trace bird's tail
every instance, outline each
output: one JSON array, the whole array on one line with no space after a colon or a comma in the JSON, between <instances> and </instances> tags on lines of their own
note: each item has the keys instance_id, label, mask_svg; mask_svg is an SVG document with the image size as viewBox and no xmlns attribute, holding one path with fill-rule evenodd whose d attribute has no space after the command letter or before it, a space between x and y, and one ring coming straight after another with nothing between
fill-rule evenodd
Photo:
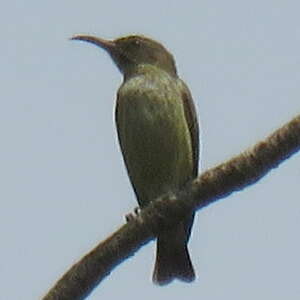
<instances>
[{"instance_id":1,"label":"bird's tail","mask_svg":"<svg viewBox=\"0 0 300 300\"><path fill-rule=\"evenodd\" d=\"M155 266L153 276L153 282L159 285L164 285L169 283L176 278L182 281L189 282L193 281L195 278L195 274L194 270L189 254L188 250L187 245L189 234L185 229L184 223L179 223L176 227L172 229L162 233L158 236L157 243L157 252Z\"/></svg>"}]
</instances>

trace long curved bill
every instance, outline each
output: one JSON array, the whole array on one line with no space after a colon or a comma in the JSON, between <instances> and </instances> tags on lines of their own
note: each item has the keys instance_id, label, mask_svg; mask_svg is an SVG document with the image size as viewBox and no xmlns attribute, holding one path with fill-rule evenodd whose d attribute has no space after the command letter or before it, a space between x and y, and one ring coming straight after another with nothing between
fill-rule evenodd
<instances>
[{"instance_id":1,"label":"long curved bill","mask_svg":"<svg viewBox=\"0 0 300 300\"><path fill-rule=\"evenodd\" d=\"M114 41L107 40L93 36L89 35L79 34L78 35L74 35L74 36L70 38L70 40L74 40L85 41L93 44L106 50L111 53L112 52L116 49L116 45Z\"/></svg>"}]
</instances>

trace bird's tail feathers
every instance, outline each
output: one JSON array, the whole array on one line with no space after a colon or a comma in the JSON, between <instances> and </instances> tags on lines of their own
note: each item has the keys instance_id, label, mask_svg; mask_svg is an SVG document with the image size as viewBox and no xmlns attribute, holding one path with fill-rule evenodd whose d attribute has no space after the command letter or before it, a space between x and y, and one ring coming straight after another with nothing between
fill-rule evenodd
<instances>
[{"instance_id":1,"label":"bird's tail feathers","mask_svg":"<svg viewBox=\"0 0 300 300\"><path fill-rule=\"evenodd\" d=\"M164 285L169 283L175 279L178 279L182 281L189 282L193 281L195 278L195 274L194 270L187 247L187 243L186 232L181 229L185 226L181 223L173 229L169 231L163 233L158 236L157 243L157 253L154 271L153 276L153 282L159 285Z\"/></svg>"}]
</instances>

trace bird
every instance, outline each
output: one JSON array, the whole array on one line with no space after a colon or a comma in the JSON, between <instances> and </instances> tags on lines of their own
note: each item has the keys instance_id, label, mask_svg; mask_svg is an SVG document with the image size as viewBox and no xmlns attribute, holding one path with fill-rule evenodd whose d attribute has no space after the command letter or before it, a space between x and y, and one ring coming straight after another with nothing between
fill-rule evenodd
<instances>
[{"instance_id":1,"label":"bird","mask_svg":"<svg viewBox=\"0 0 300 300\"><path fill-rule=\"evenodd\" d=\"M159 42L142 35L131 35L109 40L86 34L77 34L70 39L84 41L95 45L105 50L123 75L123 81L118 90L115 111L115 119L119 143L126 169L140 208L142 209L162 194L178 190L198 175L199 148L199 126L195 107L190 90L184 82L178 76L174 56ZM152 278L153 282L159 285L165 285L176 279L186 282L192 282L196 277L187 246L190 236L194 218L194 212L190 211L183 220L171 228L167 228L158 234L157 241L156 259Z\"/></svg>"}]
</instances>

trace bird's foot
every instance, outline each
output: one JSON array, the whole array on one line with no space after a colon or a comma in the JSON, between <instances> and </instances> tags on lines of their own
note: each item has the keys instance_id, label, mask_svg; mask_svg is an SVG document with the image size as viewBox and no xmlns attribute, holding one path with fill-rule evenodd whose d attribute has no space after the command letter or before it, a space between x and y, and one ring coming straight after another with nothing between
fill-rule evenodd
<instances>
[{"instance_id":1,"label":"bird's foot","mask_svg":"<svg viewBox=\"0 0 300 300\"><path fill-rule=\"evenodd\" d=\"M134 212L132 213L130 213L125 216L126 220L126 222L129 222L133 220L137 217L138 217L140 213L140 209L139 207L135 207L134 210Z\"/></svg>"}]
</instances>

